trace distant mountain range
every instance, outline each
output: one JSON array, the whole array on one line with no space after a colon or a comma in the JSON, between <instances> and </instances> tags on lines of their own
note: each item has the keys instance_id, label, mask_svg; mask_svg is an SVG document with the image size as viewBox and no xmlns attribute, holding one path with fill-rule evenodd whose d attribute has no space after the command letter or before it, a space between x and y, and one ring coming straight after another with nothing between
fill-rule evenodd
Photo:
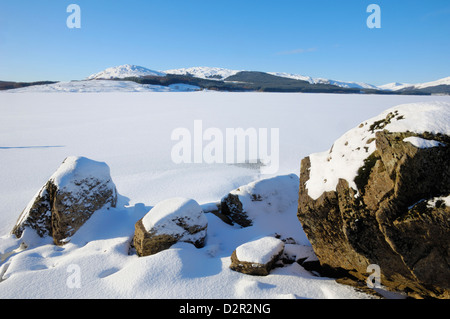
<instances>
[{"instance_id":1,"label":"distant mountain range","mask_svg":"<svg viewBox=\"0 0 450 319\"><path fill-rule=\"evenodd\" d=\"M213 67L196 67L157 71L140 66L128 64L109 68L94 74L81 81L73 81L84 83L58 82L36 82L32 83L4 82L0 81L0 90L7 90L16 88L43 85L42 87L32 89L32 91L76 91L83 87L85 92L87 87L93 86L87 91L102 91L102 88L108 87L108 91L113 91L116 86L120 92L129 87L134 91L151 91L153 87L155 91L161 91L161 87L169 87L168 92L176 85L183 88L188 87L190 92L193 88L222 91L250 91L273 92L305 92L328 93L355 93L378 94L418 94L422 95L441 94L450 94L450 77L445 78L431 82L415 84L391 83L380 86L376 86L368 83L341 81L321 78L314 78L302 75L284 73L235 70ZM117 83L109 85L93 85L93 80L131 81L141 85L145 85L145 89L141 90L135 87Z\"/></svg>"},{"instance_id":2,"label":"distant mountain range","mask_svg":"<svg viewBox=\"0 0 450 319\"><path fill-rule=\"evenodd\" d=\"M147 83L150 84L159 84L176 80L180 80L184 83L197 85L202 88L222 90L248 90L292 92L319 91L344 92L347 93L359 92L366 93L376 93L387 94L395 92L397 94L450 94L450 77L431 82L416 84L392 83L380 86L370 84L361 82L353 82L343 81L321 78L313 78L309 76L294 74L275 72L261 72L242 70L236 70L214 67L197 67L174 69L163 71L156 71L140 67L128 65L108 69L87 78L90 79L123 79L136 77L142 79L138 82L146 82L145 79L152 81L161 83ZM194 79L208 80L216 82L195 81ZM154 77L164 77L164 80L158 81ZM187 76L192 79L186 79Z\"/></svg>"},{"instance_id":3,"label":"distant mountain range","mask_svg":"<svg viewBox=\"0 0 450 319\"><path fill-rule=\"evenodd\" d=\"M426 89L437 88L443 86L450 86L450 77L445 78L430 82L417 84L413 84L397 83L397 82L386 84L378 87L381 89L386 90L396 91L408 89L419 89L417 90Z\"/></svg>"},{"instance_id":4,"label":"distant mountain range","mask_svg":"<svg viewBox=\"0 0 450 319\"><path fill-rule=\"evenodd\" d=\"M167 74L188 75L199 78L207 79L226 80L228 77L233 76L240 72L244 72L245 71L232 70L220 68L200 67L194 67L190 68L186 68L163 71ZM373 85L365 83L348 82L331 80L327 79L319 78L312 78L312 77L294 74L275 72L266 72L268 74L280 77L309 82L311 84L329 84L338 86L346 88L366 88L377 89L377 87Z\"/></svg>"}]
</instances>

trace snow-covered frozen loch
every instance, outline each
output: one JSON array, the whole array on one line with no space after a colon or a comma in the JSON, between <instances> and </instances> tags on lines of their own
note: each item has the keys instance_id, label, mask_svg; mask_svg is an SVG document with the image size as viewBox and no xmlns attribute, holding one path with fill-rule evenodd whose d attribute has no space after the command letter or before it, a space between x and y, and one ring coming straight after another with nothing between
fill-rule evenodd
<instances>
[{"instance_id":1,"label":"snow-covered frozen loch","mask_svg":"<svg viewBox=\"0 0 450 319\"><path fill-rule=\"evenodd\" d=\"M192 198L204 207L209 207L233 189L268 176L261 173L257 165L245 164L196 162L192 151L192 163L175 163L171 155L175 142L171 133L180 127L192 132L192 148L196 144L194 122L202 120L202 134L212 127L225 133L228 128L279 129L279 169L274 175L299 174L300 160L307 155L329 149L337 138L361 122L399 104L432 101L450 101L450 96L409 96L193 92L109 93L0 93L0 251L2 258L0 269L0 298L304 298L364 298L368 297L331 279L316 277L297 264L275 269L267 277L254 277L229 270L231 252L240 245L258 236L271 235L266 222L243 229L226 224L213 214L207 214L208 232L205 247L198 249L188 243L179 243L155 255L143 257L128 254L129 242L133 235L134 224L159 202L172 197ZM38 245L23 250L9 234L23 209L67 156L84 156L108 164L119 195L117 208L98 212L73 236L68 244L60 247L44 240ZM267 217L277 219L277 228L286 220L284 238L291 237L300 245L308 245L296 216L296 205L290 205L278 216ZM203 139L199 141L205 146L209 143Z\"/></svg>"}]
</instances>

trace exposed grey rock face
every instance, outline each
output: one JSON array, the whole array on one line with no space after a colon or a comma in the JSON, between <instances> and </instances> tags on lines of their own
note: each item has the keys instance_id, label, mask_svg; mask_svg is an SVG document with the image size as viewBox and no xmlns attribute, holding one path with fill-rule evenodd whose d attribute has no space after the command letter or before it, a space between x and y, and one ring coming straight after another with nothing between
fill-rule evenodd
<instances>
[{"instance_id":1,"label":"exposed grey rock face","mask_svg":"<svg viewBox=\"0 0 450 319\"><path fill-rule=\"evenodd\" d=\"M109 168L105 163L94 161L84 157L67 157L58 169L36 195L22 213L12 231L17 237L21 237L23 232L26 227L33 229L40 237L49 236L53 237L54 243L58 245L64 244L67 238L71 237L91 216L94 212L102 208L115 207L117 203L117 195L116 188L111 178Z\"/></svg>"}]
</instances>

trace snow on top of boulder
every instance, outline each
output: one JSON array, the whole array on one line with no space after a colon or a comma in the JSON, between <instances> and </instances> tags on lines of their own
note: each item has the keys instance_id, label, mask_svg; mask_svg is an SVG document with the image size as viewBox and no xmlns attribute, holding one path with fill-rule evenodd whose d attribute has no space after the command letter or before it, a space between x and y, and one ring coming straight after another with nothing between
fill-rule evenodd
<instances>
[{"instance_id":1,"label":"snow on top of boulder","mask_svg":"<svg viewBox=\"0 0 450 319\"><path fill-rule=\"evenodd\" d=\"M154 76L165 76L165 73L152 70L139 66L127 64L124 65L108 68L102 71L92 75L86 78L90 80L101 79L105 79L124 78L131 77Z\"/></svg>"},{"instance_id":2,"label":"snow on top of boulder","mask_svg":"<svg viewBox=\"0 0 450 319\"><path fill-rule=\"evenodd\" d=\"M112 183L111 179L109 166L105 163L92 160L85 157L69 156L63 162L54 174L50 178L56 186L60 189L72 187L75 181L77 182L88 179L96 179L103 182Z\"/></svg>"},{"instance_id":3,"label":"snow on top of boulder","mask_svg":"<svg viewBox=\"0 0 450 319\"><path fill-rule=\"evenodd\" d=\"M427 201L428 202L427 205L429 207L437 207L438 202L440 204L439 207L442 207L442 204L446 205L443 207L450 207L450 195L447 196L443 196L435 197Z\"/></svg>"},{"instance_id":4,"label":"snow on top of boulder","mask_svg":"<svg viewBox=\"0 0 450 319\"><path fill-rule=\"evenodd\" d=\"M273 257L279 254L284 248L284 242L281 240L274 237L267 236L243 244L236 248L236 256L239 261L246 262L256 263L261 264L265 264L271 261Z\"/></svg>"},{"instance_id":5,"label":"snow on top of boulder","mask_svg":"<svg viewBox=\"0 0 450 319\"><path fill-rule=\"evenodd\" d=\"M299 177L295 174L289 174L285 175L280 175L251 182L235 189L221 199L221 203L231 211L232 215L237 214L239 218L250 220L253 228L261 229L267 234L277 233L286 237L291 237L298 243L310 245L308 240L297 217L299 182ZM230 194L239 199L237 201L230 199ZM235 222L241 226L240 222ZM224 212L224 206L221 211Z\"/></svg>"},{"instance_id":6,"label":"snow on top of boulder","mask_svg":"<svg viewBox=\"0 0 450 319\"><path fill-rule=\"evenodd\" d=\"M416 103L399 105L389 109L377 116L362 123L357 127L350 130L337 140L329 151L312 154L310 156L311 165L310 172L310 177L306 184L309 196L314 199L318 199L325 191L335 191L339 179L345 179L353 189L357 189L354 180L360 167L364 165L364 160L374 152L376 148L375 143L375 133L378 131L387 130L391 132L404 132L408 131L419 134L426 132L434 134L440 133L450 135L450 103L444 102L429 102L427 103Z\"/></svg>"},{"instance_id":7,"label":"snow on top of boulder","mask_svg":"<svg viewBox=\"0 0 450 319\"><path fill-rule=\"evenodd\" d=\"M31 222L32 228L39 229L39 236L48 235L47 221L51 219L53 209L54 211L53 200L58 196L62 196L58 198L65 205L69 207L76 203L76 208L77 212L84 210L85 213L87 207L98 209L100 203L108 204L115 206L115 198L117 194L115 185L111 179L109 166L105 163L92 160L85 157L68 156L53 174L45 185L37 192L19 217L16 223L18 232L13 231L18 237L23 232L23 226L30 226L27 220L31 214L39 213L39 217L33 216ZM49 183L56 187L57 193L51 195ZM99 195L103 196L105 192L109 193L108 198L98 198ZM60 207L58 207L59 212L65 211Z\"/></svg>"},{"instance_id":8,"label":"snow on top of boulder","mask_svg":"<svg viewBox=\"0 0 450 319\"><path fill-rule=\"evenodd\" d=\"M177 197L164 200L156 205L143 217L142 222L144 227L148 232L152 231L158 234L162 234L173 235L185 233L186 228L193 226L201 225L206 226L207 224L207 219L204 215L202 208L195 200L185 198Z\"/></svg>"},{"instance_id":9,"label":"snow on top of boulder","mask_svg":"<svg viewBox=\"0 0 450 319\"><path fill-rule=\"evenodd\" d=\"M418 148L429 148L441 146L443 145L443 143L433 140L429 140L425 139L415 136L409 136L411 137L404 138L403 141L411 143L413 145Z\"/></svg>"},{"instance_id":10,"label":"snow on top of boulder","mask_svg":"<svg viewBox=\"0 0 450 319\"><path fill-rule=\"evenodd\" d=\"M240 187L230 192L231 194L238 195L245 211L251 215L253 219L252 207L257 216L263 211L269 213L273 212L280 213L286 211L292 204L297 202L298 196L299 179L297 175L293 174L282 175L255 181Z\"/></svg>"}]
</instances>

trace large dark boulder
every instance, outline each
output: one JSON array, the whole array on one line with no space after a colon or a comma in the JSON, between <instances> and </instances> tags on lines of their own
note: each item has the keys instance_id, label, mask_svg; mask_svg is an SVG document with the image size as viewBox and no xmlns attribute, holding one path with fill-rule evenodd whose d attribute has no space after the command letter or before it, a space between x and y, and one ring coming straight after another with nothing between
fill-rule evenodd
<instances>
[{"instance_id":1,"label":"large dark boulder","mask_svg":"<svg viewBox=\"0 0 450 319\"><path fill-rule=\"evenodd\" d=\"M115 207L117 202L117 195L116 188L110 176L110 170L107 164L91 160L84 157L67 157L58 169L24 209L12 231L16 237L21 237L25 229L29 228L36 232L40 237L51 236L55 244L60 245L64 244L91 216L96 211L103 208Z\"/></svg>"},{"instance_id":2,"label":"large dark boulder","mask_svg":"<svg viewBox=\"0 0 450 319\"><path fill-rule=\"evenodd\" d=\"M449 118L450 106L438 104L425 107L400 106L362 124L339 139L328 153L304 158L301 163L298 216L322 266L349 273L363 281L369 276L367 267L371 264L379 265L381 272L381 284L390 289L403 292L415 297L450 298L450 139L444 118ZM426 127L429 120L429 128L435 128L437 122L443 123L442 133L434 129L432 133L413 129ZM347 170L356 164L360 167L352 174ZM330 190L329 180L335 180L335 188ZM411 127L411 131L404 128Z\"/></svg>"}]
</instances>

